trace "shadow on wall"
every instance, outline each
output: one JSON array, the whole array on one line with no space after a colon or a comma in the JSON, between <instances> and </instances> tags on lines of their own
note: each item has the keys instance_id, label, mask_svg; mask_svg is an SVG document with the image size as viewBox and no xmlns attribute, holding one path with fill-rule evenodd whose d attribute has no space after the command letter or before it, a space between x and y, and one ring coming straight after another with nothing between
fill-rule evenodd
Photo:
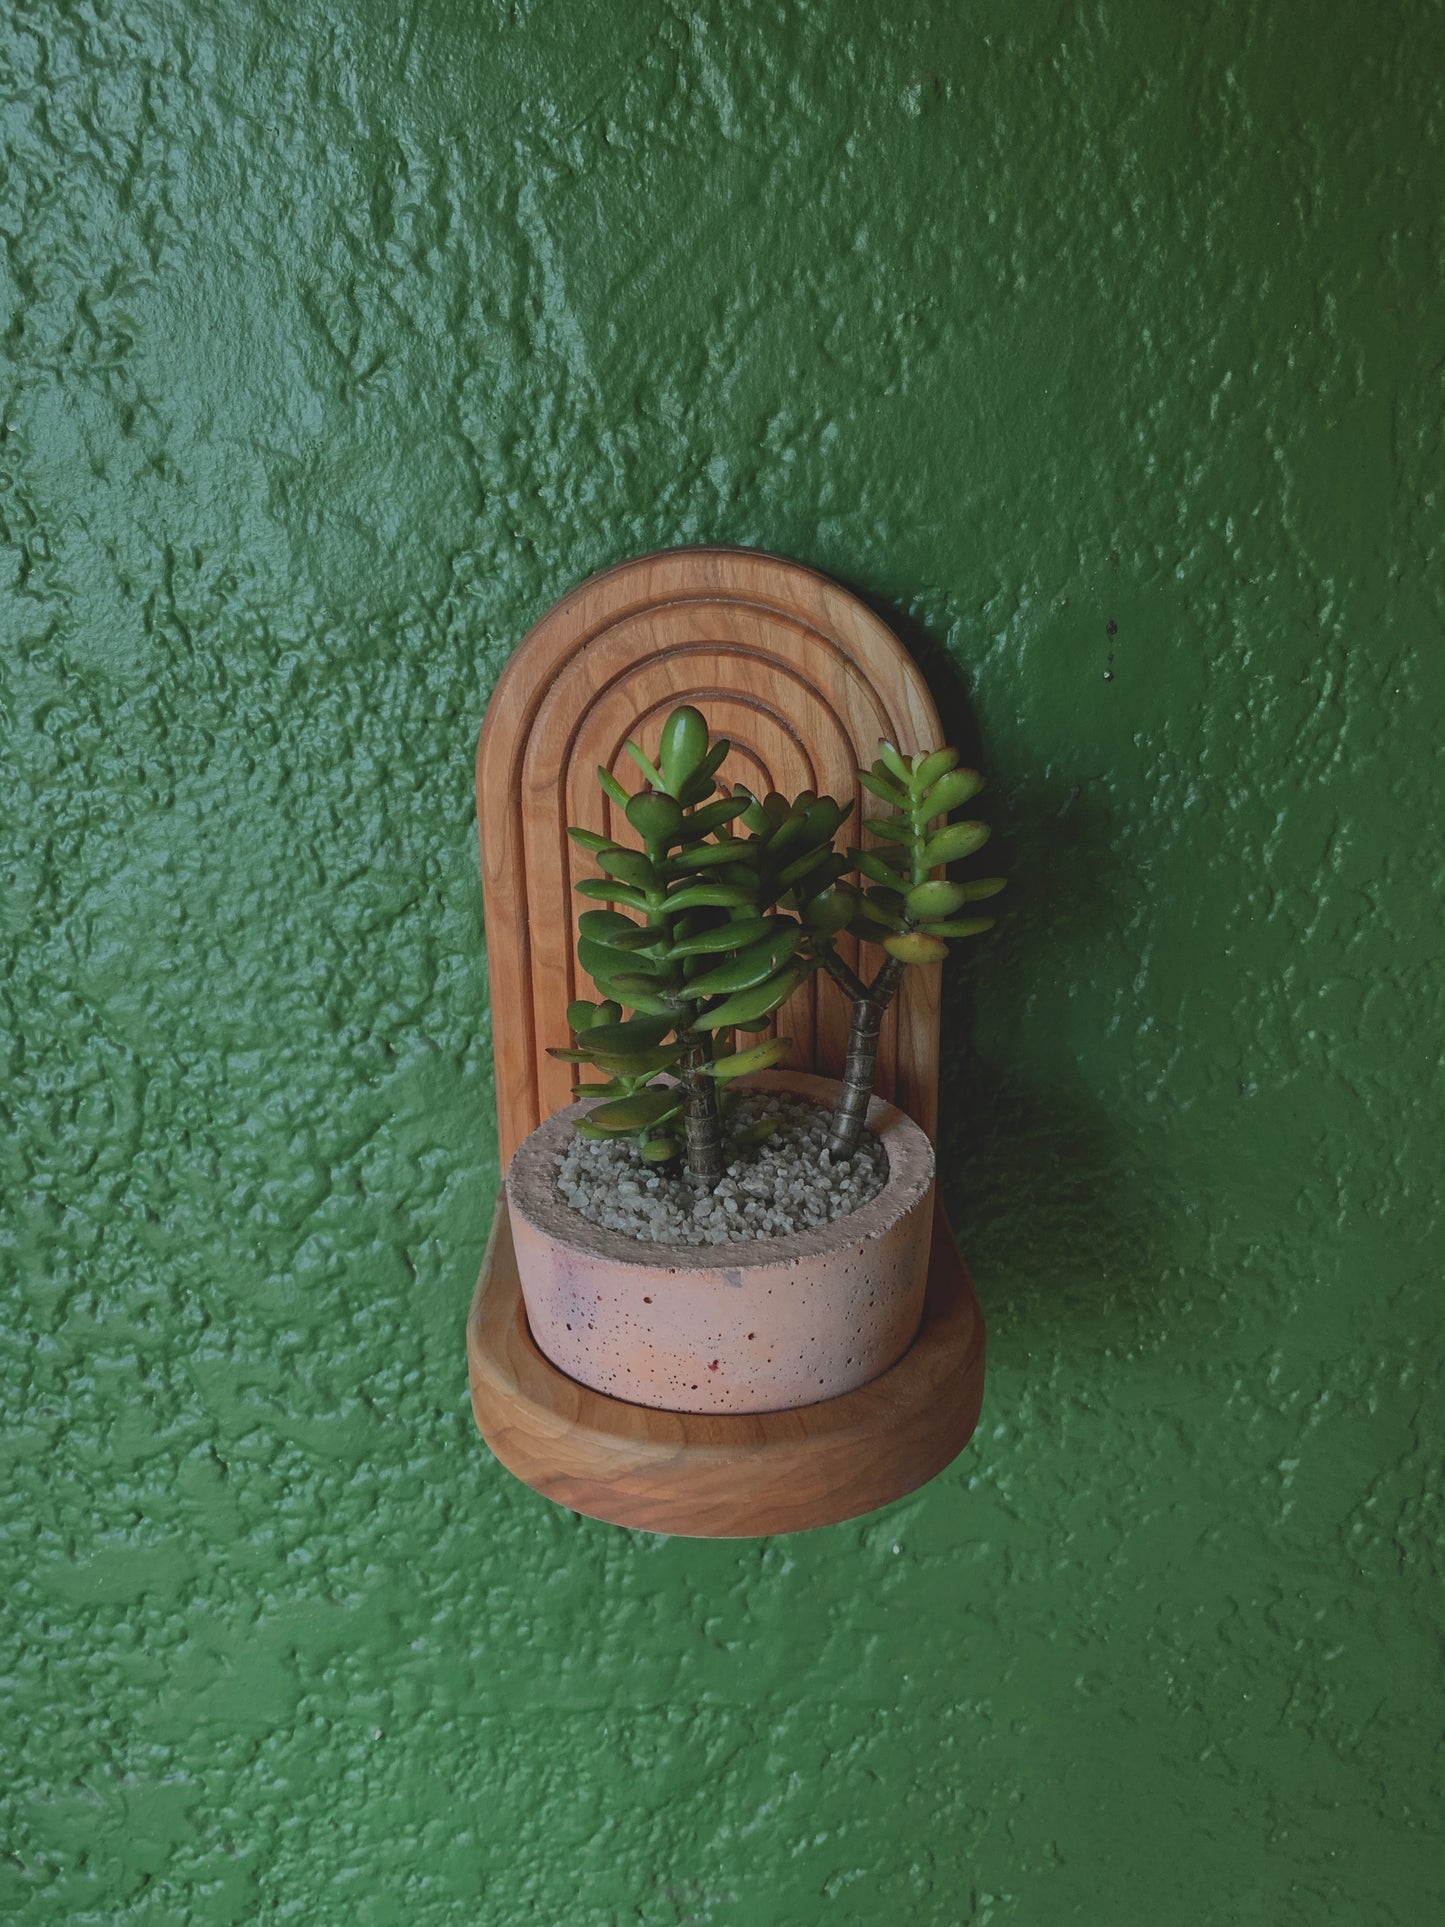
<instances>
[{"instance_id":1,"label":"shadow on wall","mask_svg":"<svg viewBox=\"0 0 1445 1927\"><path fill-rule=\"evenodd\" d=\"M1013 1323L1053 1319L1063 1298L1073 1317L1109 1317L1156 1300L1161 1278L1177 1263L1172 1233L1180 1218L1172 1180L1143 1136L1120 1126L1079 1076L1061 1035L1055 1075L1042 1076L994 1050L986 1055L976 1044L974 973L987 970L992 993L1001 983L1016 1027L1028 1025L1030 996L1071 952L1080 956L1119 928L1123 913L1113 825L1101 804L1069 784L1014 784L1007 785L1005 806L988 813L995 831L982 869L1010 876L997 927L972 959L961 946L943 978L939 1185L968 1260L983 1280L986 1301ZM946 650L906 612L852 587L893 629L928 678L948 739L971 762L991 774L991 762L961 676ZM1036 1062L1048 1039L1032 1038L1028 1055Z\"/></svg>"}]
</instances>

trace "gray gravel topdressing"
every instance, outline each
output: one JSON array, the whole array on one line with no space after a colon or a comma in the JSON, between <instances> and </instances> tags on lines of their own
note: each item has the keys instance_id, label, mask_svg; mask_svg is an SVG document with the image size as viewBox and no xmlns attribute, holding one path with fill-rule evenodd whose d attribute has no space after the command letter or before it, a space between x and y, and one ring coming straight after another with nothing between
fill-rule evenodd
<instances>
[{"instance_id":1,"label":"gray gravel topdressing","mask_svg":"<svg viewBox=\"0 0 1445 1927\"><path fill-rule=\"evenodd\" d=\"M689 1178L683 1161L664 1172L643 1162L632 1139L600 1141L573 1135L565 1153L557 1157L557 1187L565 1201L594 1224L651 1243L710 1245L789 1235L841 1218L875 1197L888 1181L888 1156L879 1140L866 1133L854 1157L833 1164L825 1148L830 1112L806 1099L771 1093L741 1096L729 1121L741 1124L774 1114L782 1120L774 1135L757 1148L741 1152L712 1193Z\"/></svg>"}]
</instances>

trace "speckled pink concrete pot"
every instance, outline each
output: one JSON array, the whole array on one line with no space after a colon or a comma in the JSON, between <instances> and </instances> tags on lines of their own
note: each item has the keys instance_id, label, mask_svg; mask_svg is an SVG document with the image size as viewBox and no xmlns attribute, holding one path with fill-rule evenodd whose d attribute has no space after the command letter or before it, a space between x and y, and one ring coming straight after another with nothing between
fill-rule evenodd
<instances>
[{"instance_id":1,"label":"speckled pink concrete pot","mask_svg":"<svg viewBox=\"0 0 1445 1927\"><path fill-rule=\"evenodd\" d=\"M683 1412L764 1412L800 1407L854 1390L895 1364L911 1343L921 1319L932 1228L935 1155L926 1134L895 1106L874 1097L866 1121L888 1150L889 1178L881 1195L845 1218L817 1230L723 1246L648 1245L592 1224L557 1193L555 1161L584 1105L572 1105L545 1122L518 1148L507 1174L507 1197L525 1307L534 1342L558 1369L594 1390L641 1405ZM753 1086L785 1090L831 1104L839 1088L833 1080L792 1072L769 1072L747 1080Z\"/></svg>"}]
</instances>

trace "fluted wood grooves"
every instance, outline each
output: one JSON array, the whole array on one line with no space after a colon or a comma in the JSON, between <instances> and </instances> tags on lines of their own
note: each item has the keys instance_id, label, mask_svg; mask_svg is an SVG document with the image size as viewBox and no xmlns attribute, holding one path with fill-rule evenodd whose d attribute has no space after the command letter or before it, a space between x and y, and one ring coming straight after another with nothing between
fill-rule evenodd
<instances>
[{"instance_id":1,"label":"fluted wood grooves","mask_svg":"<svg viewBox=\"0 0 1445 1927\"><path fill-rule=\"evenodd\" d=\"M694 547L639 558L585 581L550 610L525 637L496 686L478 745L477 790L493 1025L499 1146L503 1163L538 1123L570 1101L571 1071L545 1054L568 1041L566 1004L597 993L576 963L577 880L599 873L593 859L565 835L569 823L634 841L595 779L599 762L631 793L643 781L622 747L630 735L650 749L669 710L692 701L734 746L719 780L856 800L863 814L855 770L872 762L880 735L907 751L942 742L935 706L918 670L886 625L843 588L796 564L753 551ZM632 1406L585 1390L552 1366L529 1339L502 1201L467 1324L473 1412L492 1450L521 1480L575 1510L617 1523L694 1536L733 1536L801 1529L855 1516L915 1488L945 1466L971 1437L982 1397L983 1318L945 1221L939 1216L924 1324L904 1360L861 1391L796 1412L707 1420ZM911 967L881 1027L876 1086L933 1135L936 1127L939 970ZM793 1065L840 1075L848 1043L848 1003L835 983L817 972L773 1020L774 1032L794 1039ZM856 969L856 945L845 937L838 948ZM862 962L871 976L881 955L871 946Z\"/></svg>"}]
</instances>

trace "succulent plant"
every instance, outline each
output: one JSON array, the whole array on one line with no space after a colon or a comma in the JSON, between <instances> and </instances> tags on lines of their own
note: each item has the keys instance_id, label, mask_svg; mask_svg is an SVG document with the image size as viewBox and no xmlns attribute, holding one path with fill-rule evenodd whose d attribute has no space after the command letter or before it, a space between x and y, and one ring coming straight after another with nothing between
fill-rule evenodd
<instances>
[{"instance_id":1,"label":"succulent plant","mask_svg":"<svg viewBox=\"0 0 1445 1927\"><path fill-rule=\"evenodd\" d=\"M681 1120L689 1170L698 1178L714 1183L724 1168L725 1085L734 1075L781 1061L787 1040L774 1040L744 1053L719 1051L715 1032L732 1029L760 1029L811 967L793 964L802 931L797 918L769 911L777 895L757 837L737 838L730 827L752 806L749 796L714 797L716 771L731 747L726 738L713 742L702 714L688 705L672 712L663 728L656 762L632 741L626 747L650 786L630 798L606 769L598 768L599 782L642 842L640 851L581 828L568 833L595 856L604 877L579 882L578 892L610 907L582 913L577 958L606 1000L602 1005L574 1004L568 1014L576 1045L552 1054L600 1070L608 1081L578 1088L605 1099L582 1122L586 1135L638 1135L644 1159L662 1162L677 1154L676 1121ZM666 1072L677 1077L675 1086L653 1082Z\"/></svg>"},{"instance_id":2,"label":"succulent plant","mask_svg":"<svg viewBox=\"0 0 1445 1927\"><path fill-rule=\"evenodd\" d=\"M954 881L935 873L976 853L989 838L989 826L977 820L946 820L980 791L984 781L977 771L960 767L959 751L946 747L905 758L891 743L883 742L871 770L858 772L863 786L886 806L886 814L867 818L864 825L882 845L848 852L849 867L863 878L858 914L849 926L862 941L882 945L887 959L868 986L832 958L828 964L853 1000L841 1095L833 1117L828 1147L832 1158L848 1157L857 1148L874 1082L880 1024L907 965L942 961L951 941L975 936L992 927L994 918L959 915L968 903L996 896L1007 880L1000 877Z\"/></svg>"},{"instance_id":3,"label":"succulent plant","mask_svg":"<svg viewBox=\"0 0 1445 1927\"><path fill-rule=\"evenodd\" d=\"M605 1081L575 1085L574 1095L602 1100L576 1126L585 1136L636 1136L644 1159L662 1164L684 1154L693 1177L715 1183L726 1165L726 1146L760 1141L773 1126L765 1120L739 1132L728 1125L731 1080L782 1062L789 1040L773 1039L737 1049L733 1033L758 1032L815 969L824 968L842 985L852 1004L848 1059L828 1149L837 1158L856 1149L873 1084L880 1022L907 964L940 959L951 940L988 928L991 918L959 918L961 906L1003 888L1002 878L956 884L932 873L978 849L989 834L981 822L939 823L982 787L950 748L905 758L889 743L861 781L889 810L866 823L885 847L837 852L835 842L852 808L813 792L717 795L716 774L732 745L712 738L701 712L684 705L664 723L655 761L630 740L625 747L649 786L632 796L601 766L597 780L641 842L640 850L576 827L568 834L594 855L604 875L579 882L578 892L600 904L580 917L578 958L603 1000L575 1002L567 1012L575 1044L552 1055L599 1071ZM845 928L889 953L871 984L865 984L837 954L835 938Z\"/></svg>"}]
</instances>

